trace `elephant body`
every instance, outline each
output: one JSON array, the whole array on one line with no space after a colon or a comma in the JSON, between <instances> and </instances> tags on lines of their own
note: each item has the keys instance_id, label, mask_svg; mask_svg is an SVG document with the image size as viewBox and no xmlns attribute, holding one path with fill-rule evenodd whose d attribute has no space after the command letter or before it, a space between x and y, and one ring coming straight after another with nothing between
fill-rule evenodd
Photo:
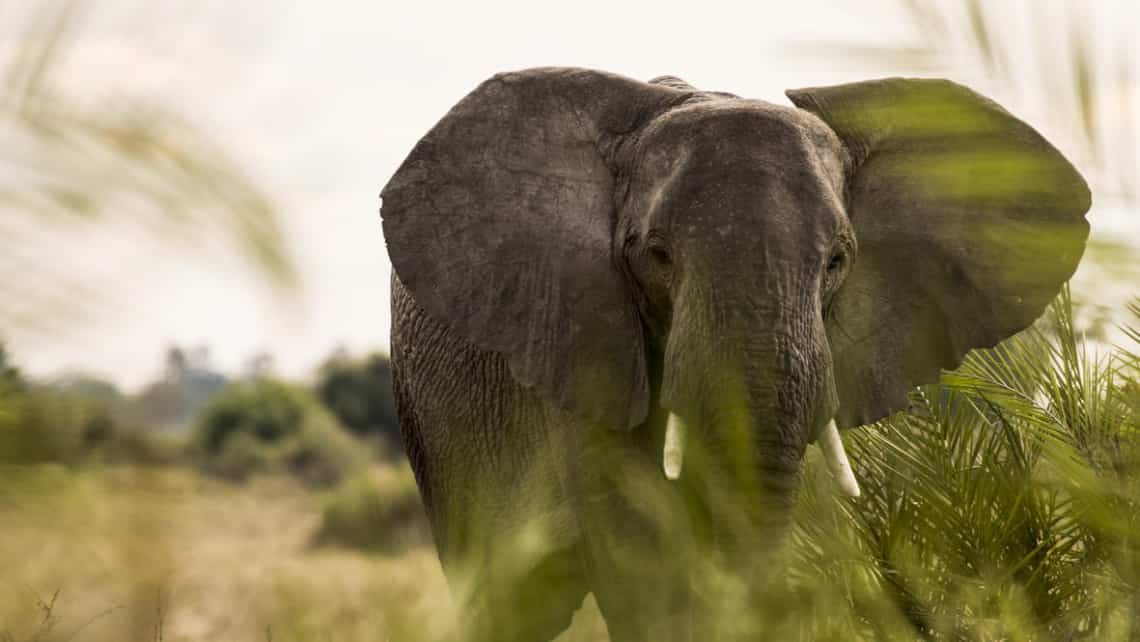
<instances>
[{"instance_id":1,"label":"elephant body","mask_svg":"<svg viewBox=\"0 0 1140 642\"><path fill-rule=\"evenodd\" d=\"M859 493L836 428L855 428L905 408L907 391L958 365L968 349L993 345L1033 322L1078 264L1087 232L1088 188L1071 165L1031 128L973 91L946 81L892 79L789 92L794 108L698 90L671 76L644 83L603 72L548 68L497 75L469 94L422 139L384 189L381 214L392 264L392 365L401 433L429 516L440 559L462 614L460 628L471 641L547 641L564 629L587 593L593 593L615 642L763 639L762 618L725 617L759 608L781 588L776 553L790 520L800 462L808 445L818 442L842 489Z\"/></svg>"},{"instance_id":2,"label":"elephant body","mask_svg":"<svg viewBox=\"0 0 1140 642\"><path fill-rule=\"evenodd\" d=\"M615 640L655 640L686 639L690 624L683 609L688 585L669 576L684 572L675 556L654 540L653 525L639 522L606 462L624 459L622 475L639 473L677 506L679 489L659 477L659 459L664 436L664 416L657 416L641 431L619 432L585 424L535 391L515 381L503 356L479 349L421 310L394 274L392 281L392 359L396 399L405 449L417 479L441 561L464 614L461 626L472 640L549 640L565 629L587 593L592 590ZM629 563L612 559L633 550ZM606 455L591 458L590 450Z\"/></svg>"}]
</instances>

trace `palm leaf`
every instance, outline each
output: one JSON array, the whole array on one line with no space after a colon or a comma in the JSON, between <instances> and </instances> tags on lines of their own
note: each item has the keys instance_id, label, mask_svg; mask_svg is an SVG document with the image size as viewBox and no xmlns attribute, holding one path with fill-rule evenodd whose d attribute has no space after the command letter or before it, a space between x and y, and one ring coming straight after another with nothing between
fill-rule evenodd
<instances>
[{"instance_id":1,"label":"palm leaf","mask_svg":"<svg viewBox=\"0 0 1140 642\"><path fill-rule=\"evenodd\" d=\"M1047 320L997 348L972 353L958 371L944 376L942 383L915 391L910 411L848 434L846 440L864 495L856 501L836 497L815 459L809 460L793 541L793 582L802 590L844 607L835 619L815 624L814 634L854 623L861 639L904 638L1036 639L1086 637L1133 608L1129 597L1136 586L1140 489L1134 455L1131 467L1122 465L1138 447L1134 430L1135 408L1123 403L1121 365L1136 355L1099 355L1086 347L1074 325L1071 297L1066 289L1052 307Z\"/></svg>"}]
</instances>

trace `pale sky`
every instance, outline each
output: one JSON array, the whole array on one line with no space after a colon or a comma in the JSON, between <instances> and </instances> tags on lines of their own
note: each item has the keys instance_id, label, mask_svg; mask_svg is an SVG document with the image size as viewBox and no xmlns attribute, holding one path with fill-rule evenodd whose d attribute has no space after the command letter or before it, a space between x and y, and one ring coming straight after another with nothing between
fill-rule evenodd
<instances>
[{"instance_id":1,"label":"pale sky","mask_svg":"<svg viewBox=\"0 0 1140 642\"><path fill-rule=\"evenodd\" d=\"M787 104L783 89L860 80L885 75L948 76L990 95L1036 126L1080 164L1076 121L1068 131L1056 122L1061 106L1043 99L1032 83L999 83L977 71L973 60L959 57L941 72L856 60L821 49L819 43L919 44L896 0L742 0L735 2L560 2L514 1L441 3L418 0L371 2L246 2L190 0L147 4L122 0L89 25L67 64L66 88L86 96L125 91L157 96L228 147L234 157L277 199L303 286L295 301L283 301L226 248L180 249L116 229L51 251L58 268L91 275L112 290L109 306L81 327L45 335L9 330L6 339L19 362L38 375L76 368L96 372L132 388L156 375L166 345L210 345L217 365L231 373L258 350L274 354L280 373L304 378L337 345L356 352L386 348L388 341L388 266L378 212L378 192L420 136L472 87L498 71L545 65L589 66L643 79L672 73L697 86ZM1099 46L1140 60L1129 36L1139 25L1131 3L1106 1L1089 17ZM1139 241L1140 220L1102 198L1106 206L1093 215L1094 232ZM1067 3L1012 0L998 5L1016 38L1029 5L1060 11ZM1134 86L1116 90L1140 97Z\"/></svg>"}]
</instances>

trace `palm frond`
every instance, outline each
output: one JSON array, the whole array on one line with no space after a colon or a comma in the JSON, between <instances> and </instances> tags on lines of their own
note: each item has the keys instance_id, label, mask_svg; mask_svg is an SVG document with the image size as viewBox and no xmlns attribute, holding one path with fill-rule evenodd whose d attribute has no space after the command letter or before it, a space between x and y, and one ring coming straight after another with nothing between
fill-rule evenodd
<instances>
[{"instance_id":1,"label":"palm frond","mask_svg":"<svg viewBox=\"0 0 1140 642\"><path fill-rule=\"evenodd\" d=\"M941 383L915 391L909 411L849 434L846 440L865 494L856 501L836 497L824 473L809 462L793 543L793 581L803 590L828 591L830 603L844 605L838 620L818 624L815 632L854 622L863 639L898 637L1009 639L1072 638L1104 631L1102 623L1129 614L1136 585L1140 491L1135 454L1140 450L1134 405L1129 405L1121 366L1136 354L1099 355L1084 344L1073 322L1072 300L1066 289L1052 307L1046 321L994 349L973 352L957 372L946 374Z\"/></svg>"}]
</instances>

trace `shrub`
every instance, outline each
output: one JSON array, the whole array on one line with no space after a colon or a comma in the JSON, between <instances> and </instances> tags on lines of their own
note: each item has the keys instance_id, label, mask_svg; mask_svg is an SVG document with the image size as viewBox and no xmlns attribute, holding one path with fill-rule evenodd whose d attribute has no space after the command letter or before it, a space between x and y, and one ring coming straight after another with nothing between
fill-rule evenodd
<instances>
[{"instance_id":1,"label":"shrub","mask_svg":"<svg viewBox=\"0 0 1140 642\"><path fill-rule=\"evenodd\" d=\"M127 461L144 464L164 464L177 459L179 447L175 439L156 435L123 423L105 401L77 392L66 392L22 382L17 386L0 384L0 463L32 464L49 462L69 464L119 462Z\"/></svg>"},{"instance_id":2,"label":"shrub","mask_svg":"<svg viewBox=\"0 0 1140 642\"><path fill-rule=\"evenodd\" d=\"M390 551L428 541L428 527L413 475L405 463L368 471L358 475L325 498L320 528L315 537L317 545L333 545L373 551Z\"/></svg>"},{"instance_id":3,"label":"shrub","mask_svg":"<svg viewBox=\"0 0 1140 642\"><path fill-rule=\"evenodd\" d=\"M127 461L145 464L163 464L172 462L178 457L179 443L168 437L160 437L126 423L122 417L123 397L113 384L87 375L73 374L46 385L27 380L12 366L2 345L0 345L0 464L11 464L113 462Z\"/></svg>"},{"instance_id":4,"label":"shrub","mask_svg":"<svg viewBox=\"0 0 1140 642\"><path fill-rule=\"evenodd\" d=\"M794 538L791 594L808 598L785 606L786 622L799 621L798 637L809 639L1134 639L1140 629L1140 501L1140 439L1135 388L1140 362L1135 347L1109 355L1084 346L1074 328L1067 291L1052 308L1049 320L992 350L973 352L959 370L913 394L911 410L845 436L864 495L857 500L838 499L816 461L809 465ZM830 605L818 611L811 604Z\"/></svg>"},{"instance_id":5,"label":"shrub","mask_svg":"<svg viewBox=\"0 0 1140 642\"><path fill-rule=\"evenodd\" d=\"M392 383L392 372L389 357L378 353L357 361L335 355L322 367L316 391L324 405L335 414L341 423L357 435L377 440L386 454L402 454L402 448L395 407Z\"/></svg>"},{"instance_id":6,"label":"shrub","mask_svg":"<svg viewBox=\"0 0 1140 642\"><path fill-rule=\"evenodd\" d=\"M251 382L231 385L208 406L197 423L192 436L191 449L194 458L204 471L233 480L243 480L254 472L290 472L310 485L322 487L334 485L359 468L363 461L357 447L332 416L303 389L270 379L262 379Z\"/></svg>"},{"instance_id":7,"label":"shrub","mask_svg":"<svg viewBox=\"0 0 1140 642\"><path fill-rule=\"evenodd\" d=\"M52 404L33 394L23 382L14 380L0 381L0 463L17 463L22 464L71 460L77 449L77 443L63 431L59 430Z\"/></svg>"}]
</instances>

